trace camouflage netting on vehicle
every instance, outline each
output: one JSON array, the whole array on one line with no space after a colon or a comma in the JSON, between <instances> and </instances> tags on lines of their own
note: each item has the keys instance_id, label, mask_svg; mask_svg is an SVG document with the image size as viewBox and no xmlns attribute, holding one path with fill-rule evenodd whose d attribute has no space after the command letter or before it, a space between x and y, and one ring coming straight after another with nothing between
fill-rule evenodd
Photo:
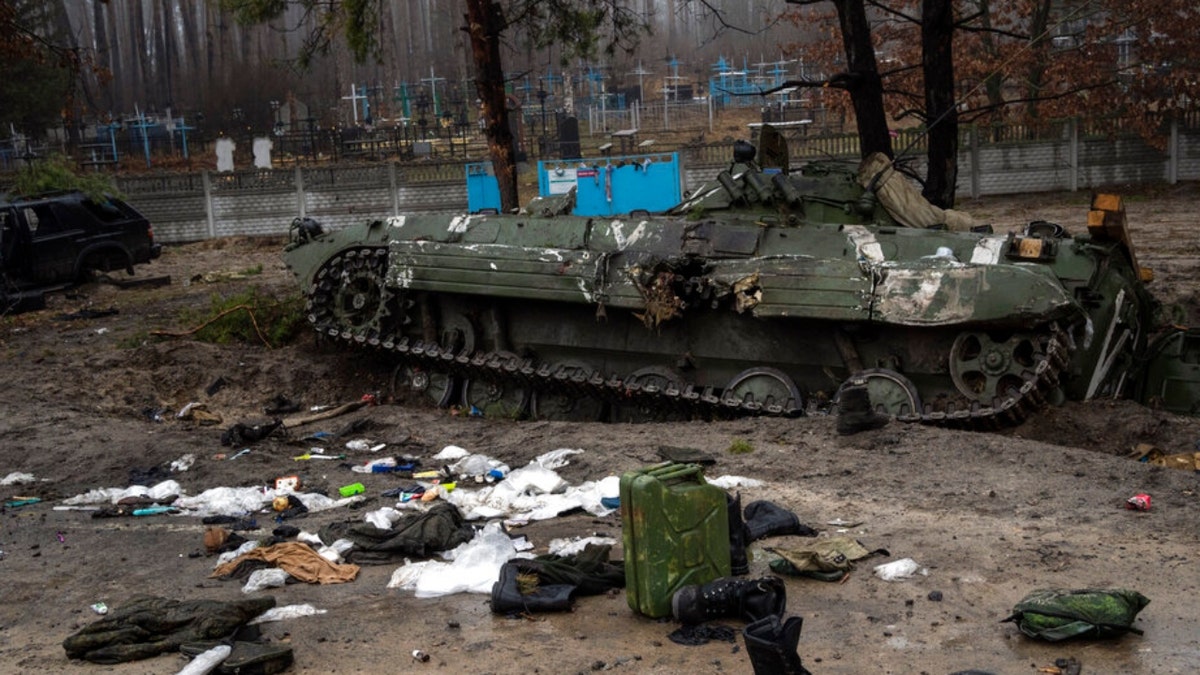
<instances>
[{"instance_id":1,"label":"camouflage netting on vehicle","mask_svg":"<svg viewBox=\"0 0 1200 675\"><path fill-rule=\"evenodd\" d=\"M1015 605L1013 614L1001 622L1014 621L1023 634L1050 641L1059 641L1076 637L1111 638L1130 632L1141 635L1142 631L1131 626L1137 615L1150 601L1139 592L1127 589L1087 589L1079 590L1041 589L1033 591Z\"/></svg>"}]
</instances>

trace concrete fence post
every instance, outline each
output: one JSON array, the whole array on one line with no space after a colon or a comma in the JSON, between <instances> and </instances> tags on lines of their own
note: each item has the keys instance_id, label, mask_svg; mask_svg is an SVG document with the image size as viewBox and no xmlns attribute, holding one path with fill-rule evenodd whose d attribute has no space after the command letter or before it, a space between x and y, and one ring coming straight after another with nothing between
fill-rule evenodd
<instances>
[{"instance_id":1,"label":"concrete fence post","mask_svg":"<svg viewBox=\"0 0 1200 675\"><path fill-rule=\"evenodd\" d=\"M1167 180L1170 185L1175 185L1178 181L1180 146L1179 127L1179 120L1177 115L1172 115L1170 127L1170 136L1167 161Z\"/></svg>"},{"instance_id":2,"label":"concrete fence post","mask_svg":"<svg viewBox=\"0 0 1200 675\"><path fill-rule=\"evenodd\" d=\"M201 176L206 217L208 234L208 238L215 238L216 234L215 217L210 172L206 169L201 171Z\"/></svg>"},{"instance_id":3,"label":"concrete fence post","mask_svg":"<svg viewBox=\"0 0 1200 675\"><path fill-rule=\"evenodd\" d=\"M294 167L296 190L297 202L297 213L300 218L306 218L306 196L302 167L298 164Z\"/></svg>"},{"instance_id":4,"label":"concrete fence post","mask_svg":"<svg viewBox=\"0 0 1200 675\"><path fill-rule=\"evenodd\" d=\"M980 174L981 170L981 157L980 138L978 126L972 125L969 132L969 158L971 174L970 192L973 199L978 199L981 195L981 190L982 178Z\"/></svg>"},{"instance_id":5,"label":"concrete fence post","mask_svg":"<svg viewBox=\"0 0 1200 675\"><path fill-rule=\"evenodd\" d=\"M1072 118L1068 121L1069 135L1069 190L1073 192L1079 190L1080 168L1080 150L1078 118Z\"/></svg>"},{"instance_id":6,"label":"concrete fence post","mask_svg":"<svg viewBox=\"0 0 1200 675\"><path fill-rule=\"evenodd\" d=\"M397 173L397 167L395 162L388 162L388 172L390 199L392 215L399 216L399 199Z\"/></svg>"}]
</instances>

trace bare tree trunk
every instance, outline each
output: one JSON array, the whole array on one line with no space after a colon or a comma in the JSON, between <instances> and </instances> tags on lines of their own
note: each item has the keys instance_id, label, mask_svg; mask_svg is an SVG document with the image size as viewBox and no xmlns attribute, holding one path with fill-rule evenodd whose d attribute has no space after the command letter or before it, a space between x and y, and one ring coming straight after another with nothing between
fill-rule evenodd
<instances>
[{"instance_id":1,"label":"bare tree trunk","mask_svg":"<svg viewBox=\"0 0 1200 675\"><path fill-rule=\"evenodd\" d=\"M954 204L957 174L958 129L952 49L954 22L952 0L922 0L922 59L928 139L927 157L928 161L927 174L923 195L934 205L943 208L951 208Z\"/></svg>"},{"instance_id":2,"label":"bare tree trunk","mask_svg":"<svg viewBox=\"0 0 1200 675\"><path fill-rule=\"evenodd\" d=\"M1051 9L1052 0L1040 0L1034 3L1034 11L1030 21L1030 50L1034 57L1026 76L1027 84L1027 114L1032 119L1036 119L1038 115L1037 99L1042 95L1042 89L1045 83L1048 56L1047 55L1049 43L1047 31Z\"/></svg>"},{"instance_id":3,"label":"bare tree trunk","mask_svg":"<svg viewBox=\"0 0 1200 675\"><path fill-rule=\"evenodd\" d=\"M879 151L889 156L893 156L884 107L882 86L871 38L871 30L865 11L864 0L834 0L839 20L847 62L848 75L836 86L842 86L849 91L855 112L857 127L860 139L860 153L864 157Z\"/></svg>"},{"instance_id":4,"label":"bare tree trunk","mask_svg":"<svg viewBox=\"0 0 1200 675\"><path fill-rule=\"evenodd\" d=\"M466 29L470 37L477 93L482 103L486 136L495 174L498 181L502 212L511 212L519 207L518 190L512 133L509 123L500 50L500 35L506 24L499 5L493 0L467 0Z\"/></svg>"}]
</instances>

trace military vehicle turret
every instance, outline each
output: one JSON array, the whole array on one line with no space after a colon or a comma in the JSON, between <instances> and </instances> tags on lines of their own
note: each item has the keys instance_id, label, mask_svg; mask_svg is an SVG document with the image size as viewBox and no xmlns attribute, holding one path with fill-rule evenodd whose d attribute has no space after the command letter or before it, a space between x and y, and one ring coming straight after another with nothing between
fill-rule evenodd
<instances>
[{"instance_id":1,"label":"military vehicle turret","mask_svg":"<svg viewBox=\"0 0 1200 675\"><path fill-rule=\"evenodd\" d=\"M853 376L866 377L875 407L905 421L984 429L1016 424L1049 402L1124 396L1192 415L1200 410L1200 338L1170 325L1146 286L1151 274L1137 263L1119 197L1096 194L1086 230L1072 233L1053 223L1035 221L1010 232L974 223L965 214L933 208L883 156L856 163L819 160L791 170L767 126L762 165L749 144L740 144L729 167L666 213L603 217L573 216L571 195L535 200L518 214L403 215L327 232L311 219L295 221L284 257L307 298L307 318L318 332L345 345L375 349L397 360L394 387L486 415L629 421L736 415L794 415L835 409L839 387Z\"/></svg>"}]
</instances>

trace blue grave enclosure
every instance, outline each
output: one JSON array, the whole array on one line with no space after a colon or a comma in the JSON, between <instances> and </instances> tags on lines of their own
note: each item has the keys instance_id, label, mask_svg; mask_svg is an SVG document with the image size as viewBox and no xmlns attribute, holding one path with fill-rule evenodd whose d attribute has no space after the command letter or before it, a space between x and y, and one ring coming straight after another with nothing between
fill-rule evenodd
<instances>
[{"instance_id":1,"label":"blue grave enclosure","mask_svg":"<svg viewBox=\"0 0 1200 675\"><path fill-rule=\"evenodd\" d=\"M466 168L466 173L468 200L468 209L470 213L478 213L492 208L499 213L501 206L499 187L491 162L467 163Z\"/></svg>"},{"instance_id":2,"label":"blue grave enclosure","mask_svg":"<svg viewBox=\"0 0 1200 675\"><path fill-rule=\"evenodd\" d=\"M677 205L682 199L680 161L677 153L663 153L650 155L635 155L567 162L542 161L538 164L540 196L550 196L568 193L573 186L576 192L573 214L584 216L609 216L643 210L651 213L665 211Z\"/></svg>"}]
</instances>

